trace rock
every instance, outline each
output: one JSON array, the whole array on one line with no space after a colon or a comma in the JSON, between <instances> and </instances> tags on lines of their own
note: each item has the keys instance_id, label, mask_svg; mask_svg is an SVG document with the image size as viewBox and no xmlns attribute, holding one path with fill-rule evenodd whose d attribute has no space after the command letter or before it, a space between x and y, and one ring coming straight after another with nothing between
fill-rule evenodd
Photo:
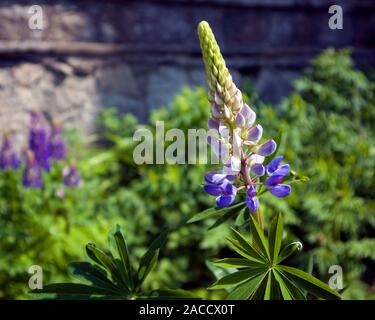
<instances>
[{"instance_id":1,"label":"rock","mask_svg":"<svg viewBox=\"0 0 375 320\"><path fill-rule=\"evenodd\" d=\"M147 104L150 109L168 105L173 99L176 94L179 93L183 86L189 85L188 73L187 71L175 66L161 66L150 72L152 73L149 76L147 87Z\"/></svg>"},{"instance_id":2,"label":"rock","mask_svg":"<svg viewBox=\"0 0 375 320\"><path fill-rule=\"evenodd\" d=\"M42 66L38 64L28 63L23 63L21 64L16 66L12 68L12 75L19 85L26 86L36 85L39 79L42 77L43 73L43 68Z\"/></svg>"}]
</instances>

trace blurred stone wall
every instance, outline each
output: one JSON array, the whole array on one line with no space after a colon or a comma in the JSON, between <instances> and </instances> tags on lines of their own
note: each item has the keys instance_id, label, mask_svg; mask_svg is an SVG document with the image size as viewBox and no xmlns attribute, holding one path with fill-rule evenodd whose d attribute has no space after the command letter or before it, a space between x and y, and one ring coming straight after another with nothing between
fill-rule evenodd
<instances>
[{"instance_id":1,"label":"blurred stone wall","mask_svg":"<svg viewBox=\"0 0 375 320\"><path fill-rule=\"evenodd\" d=\"M0 1L0 132L9 129L22 133L28 122L28 109L38 107L63 121L68 126L81 128L86 134L95 130L95 117L101 108L115 106L124 111L132 112L145 121L150 109L168 104L176 93L184 86L205 84L204 66L201 60L196 30L197 23L204 19L211 24L230 68L238 82L247 77L252 79L262 98L275 103L289 92L291 82L312 57L327 47L352 47L357 63L363 65L375 65L375 1L333 1L344 8L344 30L330 30L328 26L330 1L320 0L215 0L103 1L99 0L43 1L16 1ZM29 8L36 4L43 8L43 30L30 30L29 25Z\"/></svg>"}]
</instances>

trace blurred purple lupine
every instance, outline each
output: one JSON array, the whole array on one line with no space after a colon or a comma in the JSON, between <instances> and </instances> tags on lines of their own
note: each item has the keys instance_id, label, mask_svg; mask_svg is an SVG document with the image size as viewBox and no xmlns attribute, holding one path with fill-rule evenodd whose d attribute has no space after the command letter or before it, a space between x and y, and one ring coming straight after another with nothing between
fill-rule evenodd
<instances>
[{"instance_id":1,"label":"blurred purple lupine","mask_svg":"<svg viewBox=\"0 0 375 320\"><path fill-rule=\"evenodd\" d=\"M49 152L49 139L48 132L44 117L42 113L33 109L31 112L31 123L29 137L29 149L34 153L36 161L41 168L47 171L51 170L50 169Z\"/></svg>"},{"instance_id":2,"label":"blurred purple lupine","mask_svg":"<svg viewBox=\"0 0 375 320\"><path fill-rule=\"evenodd\" d=\"M23 177L23 186L26 188L41 188L43 185L40 168L37 162L34 154L33 151L29 150L26 153L26 166Z\"/></svg>"},{"instance_id":3,"label":"blurred purple lupine","mask_svg":"<svg viewBox=\"0 0 375 320\"><path fill-rule=\"evenodd\" d=\"M62 136L62 129L60 123L54 121L52 127L51 133L49 141L49 155L51 159L58 160L63 160L65 157L66 152L66 148L65 143Z\"/></svg>"},{"instance_id":4,"label":"blurred purple lupine","mask_svg":"<svg viewBox=\"0 0 375 320\"><path fill-rule=\"evenodd\" d=\"M64 182L65 186L72 187L78 187L80 184L80 176L78 170L76 166L71 166L63 169L63 184Z\"/></svg>"},{"instance_id":5,"label":"blurred purple lupine","mask_svg":"<svg viewBox=\"0 0 375 320\"><path fill-rule=\"evenodd\" d=\"M19 167L21 163L13 147L12 142L9 135L5 133L3 140L2 149L1 147L0 154L0 170L15 169Z\"/></svg>"}]
</instances>

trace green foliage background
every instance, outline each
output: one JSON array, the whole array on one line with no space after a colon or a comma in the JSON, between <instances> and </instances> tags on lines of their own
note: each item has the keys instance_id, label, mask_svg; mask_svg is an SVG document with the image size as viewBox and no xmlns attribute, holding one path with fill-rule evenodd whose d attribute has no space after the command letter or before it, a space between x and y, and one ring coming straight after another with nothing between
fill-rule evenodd
<instances>
[{"instance_id":1,"label":"green foliage background","mask_svg":"<svg viewBox=\"0 0 375 320\"><path fill-rule=\"evenodd\" d=\"M19 184L21 172L0 172L0 298L28 298L28 267L35 264L43 266L45 283L66 280L66 265L73 260L83 260L85 243L105 244L108 230L118 223L126 235L128 244L139 261L151 239L165 227L175 227L160 255L158 266L145 282L146 290L161 287L181 287L195 290L198 294L211 298L222 298L220 291L207 293L204 289L214 280L205 260L234 255L226 246L225 238L230 232L228 224L223 224L214 230L206 231L213 221L182 225L188 217L213 205L215 200L202 192L203 175L209 168L204 165L135 165L133 161L133 133L137 128L146 127L155 131L155 121L165 120L165 129L178 128L183 130L205 128L210 111L205 88L185 88L175 99L170 106L153 111L148 124L140 124L133 115L119 116L114 108L104 110L99 119L100 132L105 144L85 151L81 144L73 145L71 152L77 159L83 182L79 189L65 189L64 199L55 195L60 187L62 164L56 164L50 175L45 175L46 185L43 190L25 190ZM375 280L375 241L373 237L375 226L375 202L374 198L375 178L375 125L375 83L361 71L354 68L348 51L327 50L313 61L312 65L296 83L294 92L278 106L271 106L260 101L249 85L247 99L254 107L267 136L275 136L281 126L283 137L279 152L297 173L311 178L307 183L293 185L292 195L288 199L280 200L267 195L262 197L261 206L267 220L276 212L282 211L290 239L301 241L304 245L305 256L313 256L314 274L323 280L329 279L329 265L341 265L344 272L345 298L374 298L374 292L368 288ZM308 261L295 259L294 263L298 268ZM77 141L74 134L70 140Z\"/></svg>"}]
</instances>

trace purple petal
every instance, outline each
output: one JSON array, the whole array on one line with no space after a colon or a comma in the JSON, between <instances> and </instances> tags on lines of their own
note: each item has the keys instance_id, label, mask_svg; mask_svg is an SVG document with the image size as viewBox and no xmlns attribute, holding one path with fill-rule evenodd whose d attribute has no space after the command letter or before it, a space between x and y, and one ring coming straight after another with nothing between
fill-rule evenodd
<instances>
[{"instance_id":1,"label":"purple petal","mask_svg":"<svg viewBox=\"0 0 375 320\"><path fill-rule=\"evenodd\" d=\"M247 196L248 198L252 198L256 196L256 190L255 186L250 186L247 191Z\"/></svg>"},{"instance_id":2,"label":"purple petal","mask_svg":"<svg viewBox=\"0 0 375 320\"><path fill-rule=\"evenodd\" d=\"M262 126L258 124L259 125L257 125L253 127L248 131L247 140L257 143L260 139L262 136L263 130Z\"/></svg>"},{"instance_id":3,"label":"purple petal","mask_svg":"<svg viewBox=\"0 0 375 320\"><path fill-rule=\"evenodd\" d=\"M247 119L248 119L252 110L251 109L247 104L244 104L242 108L241 109L240 113Z\"/></svg>"},{"instance_id":4,"label":"purple petal","mask_svg":"<svg viewBox=\"0 0 375 320\"><path fill-rule=\"evenodd\" d=\"M282 160L283 160L283 156L277 156L266 166L266 170L269 175L275 171L279 166Z\"/></svg>"},{"instance_id":5,"label":"purple petal","mask_svg":"<svg viewBox=\"0 0 375 320\"><path fill-rule=\"evenodd\" d=\"M247 205L247 206L251 212L253 212L257 211L257 210L259 206L259 201L257 197L250 198L248 197L246 201Z\"/></svg>"},{"instance_id":6,"label":"purple petal","mask_svg":"<svg viewBox=\"0 0 375 320\"><path fill-rule=\"evenodd\" d=\"M234 201L235 199L235 195L223 195L216 198L216 203L218 207L223 208L230 206Z\"/></svg>"},{"instance_id":7,"label":"purple petal","mask_svg":"<svg viewBox=\"0 0 375 320\"><path fill-rule=\"evenodd\" d=\"M271 176L279 176L286 177L284 176L288 175L290 168L289 164L285 164L285 165L280 166L278 169L273 172Z\"/></svg>"},{"instance_id":8,"label":"purple petal","mask_svg":"<svg viewBox=\"0 0 375 320\"><path fill-rule=\"evenodd\" d=\"M221 195L223 192L222 188L220 186L214 185L206 185L203 187L205 192L211 195L216 196Z\"/></svg>"},{"instance_id":9,"label":"purple petal","mask_svg":"<svg viewBox=\"0 0 375 320\"><path fill-rule=\"evenodd\" d=\"M272 187L277 185L280 184L284 177L285 176L277 175L273 175L271 176L265 181L265 185L268 187Z\"/></svg>"},{"instance_id":10,"label":"purple petal","mask_svg":"<svg viewBox=\"0 0 375 320\"><path fill-rule=\"evenodd\" d=\"M206 182L211 183L209 184L214 184L218 185L222 183L223 183L226 178L226 175L224 174L219 173L215 172L207 172L204 177Z\"/></svg>"},{"instance_id":11,"label":"purple petal","mask_svg":"<svg viewBox=\"0 0 375 320\"><path fill-rule=\"evenodd\" d=\"M208 121L208 126L210 129L214 129L218 130L219 128L219 122L214 119L210 117Z\"/></svg>"},{"instance_id":12,"label":"purple petal","mask_svg":"<svg viewBox=\"0 0 375 320\"><path fill-rule=\"evenodd\" d=\"M237 127L241 127L245 126L246 122L246 120L244 116L240 113L239 112L236 118L236 125Z\"/></svg>"},{"instance_id":13,"label":"purple petal","mask_svg":"<svg viewBox=\"0 0 375 320\"><path fill-rule=\"evenodd\" d=\"M265 173L265 169L263 165L259 163L256 163L251 166L251 173L252 171L255 175L259 176L263 176Z\"/></svg>"},{"instance_id":14,"label":"purple petal","mask_svg":"<svg viewBox=\"0 0 375 320\"><path fill-rule=\"evenodd\" d=\"M236 195L237 191L236 187L232 184L230 182L226 182L221 185L221 186L224 191L225 195L226 194Z\"/></svg>"},{"instance_id":15,"label":"purple petal","mask_svg":"<svg viewBox=\"0 0 375 320\"><path fill-rule=\"evenodd\" d=\"M222 116L221 111L216 106L212 105L211 108L211 113L214 118L220 119Z\"/></svg>"},{"instance_id":16,"label":"purple petal","mask_svg":"<svg viewBox=\"0 0 375 320\"><path fill-rule=\"evenodd\" d=\"M236 111L240 109L242 106L243 105L242 94L240 90L238 90L234 97L232 108L232 109Z\"/></svg>"},{"instance_id":17,"label":"purple petal","mask_svg":"<svg viewBox=\"0 0 375 320\"><path fill-rule=\"evenodd\" d=\"M271 194L279 198L282 198L288 196L291 192L291 187L288 185L279 185L271 187L268 188Z\"/></svg>"},{"instance_id":18,"label":"purple petal","mask_svg":"<svg viewBox=\"0 0 375 320\"><path fill-rule=\"evenodd\" d=\"M262 156L268 156L275 152L277 145L275 141L271 139L267 141L259 146L258 147L255 153Z\"/></svg>"}]
</instances>

